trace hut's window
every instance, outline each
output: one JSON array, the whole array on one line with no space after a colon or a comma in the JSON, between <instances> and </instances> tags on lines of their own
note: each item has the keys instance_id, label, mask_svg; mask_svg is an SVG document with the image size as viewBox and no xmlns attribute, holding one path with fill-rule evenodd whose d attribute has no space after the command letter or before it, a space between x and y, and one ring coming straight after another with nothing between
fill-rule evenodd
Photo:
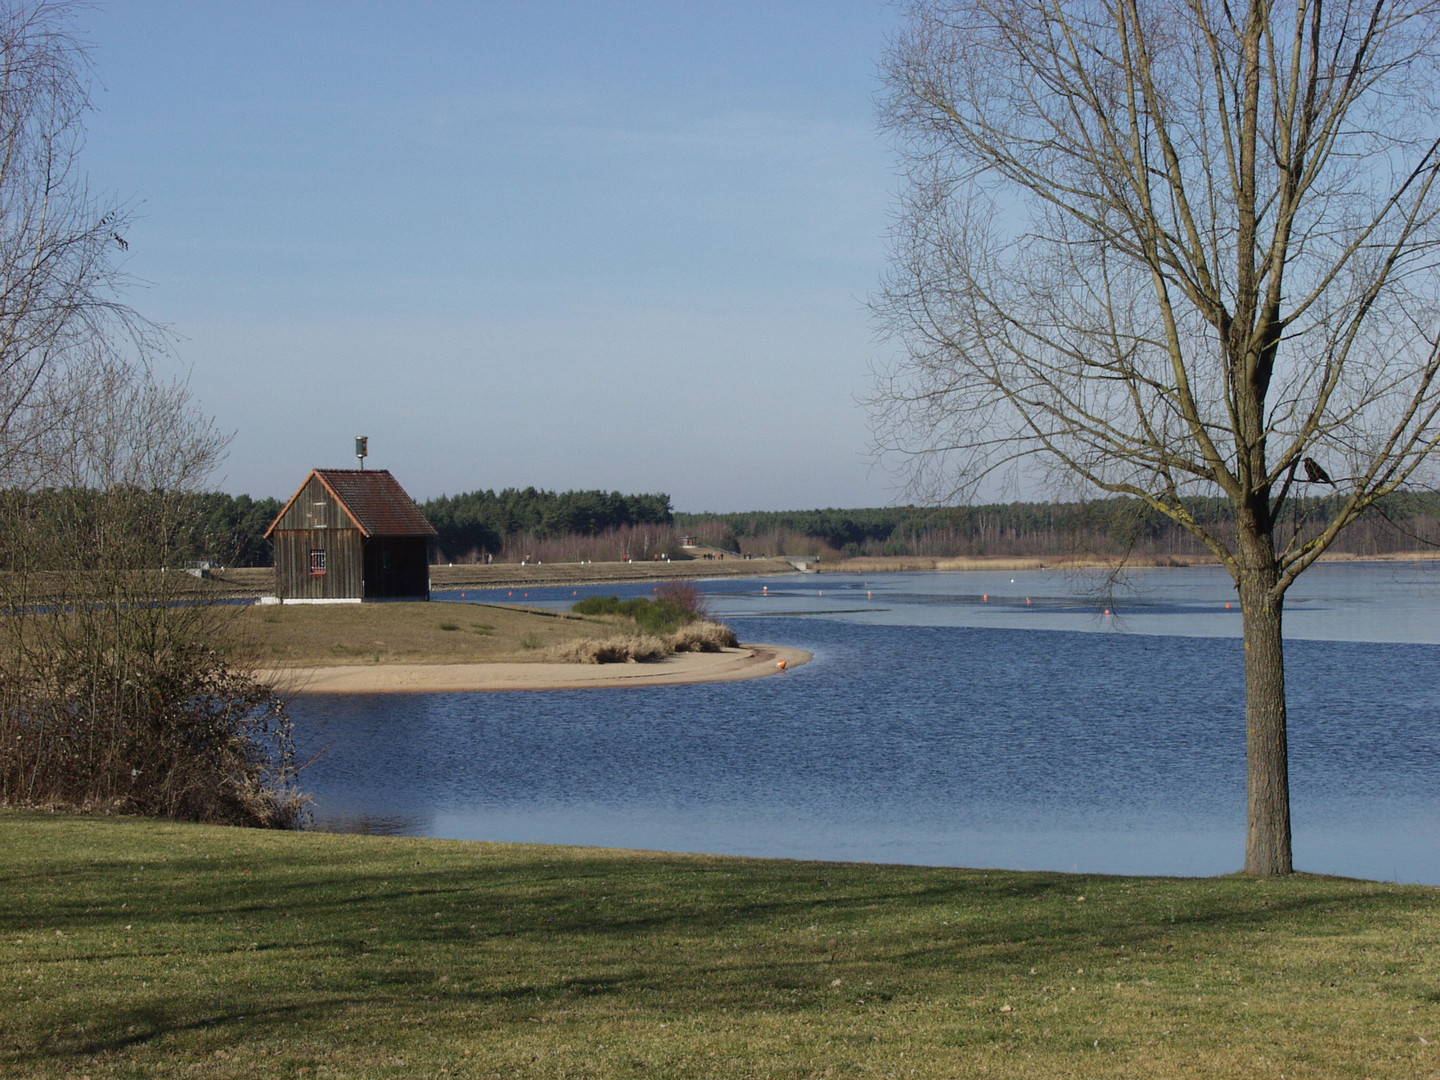
<instances>
[{"instance_id":1,"label":"hut's window","mask_svg":"<svg viewBox=\"0 0 1440 1080\"><path fill-rule=\"evenodd\" d=\"M323 550L312 550L310 553L310 573L313 575L322 575L326 573L326 552Z\"/></svg>"}]
</instances>

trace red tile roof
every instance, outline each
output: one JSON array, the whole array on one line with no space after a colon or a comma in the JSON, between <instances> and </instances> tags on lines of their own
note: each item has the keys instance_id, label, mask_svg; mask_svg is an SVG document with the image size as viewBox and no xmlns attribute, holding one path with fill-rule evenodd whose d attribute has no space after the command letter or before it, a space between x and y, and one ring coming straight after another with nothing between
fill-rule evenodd
<instances>
[{"instance_id":1,"label":"red tile roof","mask_svg":"<svg viewBox=\"0 0 1440 1080\"><path fill-rule=\"evenodd\" d=\"M365 536L435 536L437 532L424 516L417 505L387 470L316 469L312 472L331 493ZM271 527L272 531L289 508L288 504ZM306 487L302 484L291 504Z\"/></svg>"}]
</instances>

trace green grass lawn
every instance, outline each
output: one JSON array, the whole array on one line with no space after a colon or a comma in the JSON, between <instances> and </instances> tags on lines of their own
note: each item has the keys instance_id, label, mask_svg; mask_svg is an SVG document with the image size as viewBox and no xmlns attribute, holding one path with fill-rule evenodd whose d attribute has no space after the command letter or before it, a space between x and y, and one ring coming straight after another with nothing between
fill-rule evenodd
<instances>
[{"instance_id":1,"label":"green grass lawn","mask_svg":"<svg viewBox=\"0 0 1440 1080\"><path fill-rule=\"evenodd\" d=\"M1067 1077L1437 1077L1440 1064L1440 889L1330 879L1152 879L750 860L598 850L250 831L143 821L0 812L0 1075L22 1077Z\"/></svg>"}]
</instances>

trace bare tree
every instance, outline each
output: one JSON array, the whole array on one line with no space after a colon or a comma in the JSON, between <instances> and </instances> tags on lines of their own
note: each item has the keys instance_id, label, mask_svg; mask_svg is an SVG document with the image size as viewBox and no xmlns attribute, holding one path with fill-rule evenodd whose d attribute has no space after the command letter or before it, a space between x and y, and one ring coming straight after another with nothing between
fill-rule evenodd
<instances>
[{"instance_id":1,"label":"bare tree","mask_svg":"<svg viewBox=\"0 0 1440 1080\"><path fill-rule=\"evenodd\" d=\"M62 1L0 2L0 482L10 485L37 482L52 462L44 444L47 434L66 423L79 404L74 392L92 382L86 373L98 360L111 365L119 354L143 365L150 351L163 341L121 298L125 278L116 260L127 246L128 211L120 204L93 199L78 160L84 137L83 119L90 106L88 54L70 26L75 5Z\"/></svg>"},{"instance_id":2,"label":"bare tree","mask_svg":"<svg viewBox=\"0 0 1440 1080\"><path fill-rule=\"evenodd\" d=\"M1440 439L1440 310L1436 310L1437 6L1427 0L1227 4L1213 0L915 0L886 58L883 114L909 175L895 229L892 268L874 307L907 354L878 381L874 414L880 446L908 455L914 481L936 494L959 495L996 470L1037 455L1089 488L1132 496L1193 532L1233 576L1243 606L1249 803L1245 870L1259 876L1292 871L1282 617L1286 590L1369 505L1415 478ZM1288 500L1301 493L1334 492L1322 527L1276 534ZM1191 518L1186 498L1219 492L1234 506L1235 531L1221 534Z\"/></svg>"},{"instance_id":3,"label":"bare tree","mask_svg":"<svg viewBox=\"0 0 1440 1080\"><path fill-rule=\"evenodd\" d=\"M174 571L173 547L193 523L196 493L228 442L197 407L183 382L160 381L151 365L167 338L125 303L118 256L126 249L124 207L92 199L77 161L89 99L88 56L70 27L75 5L49 0L0 0L0 803L57 803L209 820L294 825L304 805L294 788L294 764L284 704L227 647L224 613L192 578Z\"/></svg>"}]
</instances>

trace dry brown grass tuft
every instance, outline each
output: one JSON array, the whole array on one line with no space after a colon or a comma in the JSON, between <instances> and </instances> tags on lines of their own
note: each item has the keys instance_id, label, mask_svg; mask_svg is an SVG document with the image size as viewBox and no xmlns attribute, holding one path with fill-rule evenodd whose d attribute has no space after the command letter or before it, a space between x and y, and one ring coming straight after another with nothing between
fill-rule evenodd
<instances>
[{"instance_id":1,"label":"dry brown grass tuft","mask_svg":"<svg viewBox=\"0 0 1440 1080\"><path fill-rule=\"evenodd\" d=\"M724 649L737 647L739 643L734 631L722 624L708 621L689 623L670 634L669 643L674 652L718 652Z\"/></svg>"},{"instance_id":2,"label":"dry brown grass tuft","mask_svg":"<svg viewBox=\"0 0 1440 1080\"><path fill-rule=\"evenodd\" d=\"M729 627L714 622L698 621L686 625L663 637L649 634L619 634L602 638L578 639L561 643L546 650L543 659L556 662L598 664L630 662L644 662L663 658L677 652L717 652L738 646L738 639Z\"/></svg>"},{"instance_id":3,"label":"dry brown grass tuft","mask_svg":"<svg viewBox=\"0 0 1440 1080\"><path fill-rule=\"evenodd\" d=\"M620 635L598 639L579 639L557 645L546 651L544 658L555 662L597 664L652 661L666 657L673 651L666 640L652 635Z\"/></svg>"}]
</instances>

